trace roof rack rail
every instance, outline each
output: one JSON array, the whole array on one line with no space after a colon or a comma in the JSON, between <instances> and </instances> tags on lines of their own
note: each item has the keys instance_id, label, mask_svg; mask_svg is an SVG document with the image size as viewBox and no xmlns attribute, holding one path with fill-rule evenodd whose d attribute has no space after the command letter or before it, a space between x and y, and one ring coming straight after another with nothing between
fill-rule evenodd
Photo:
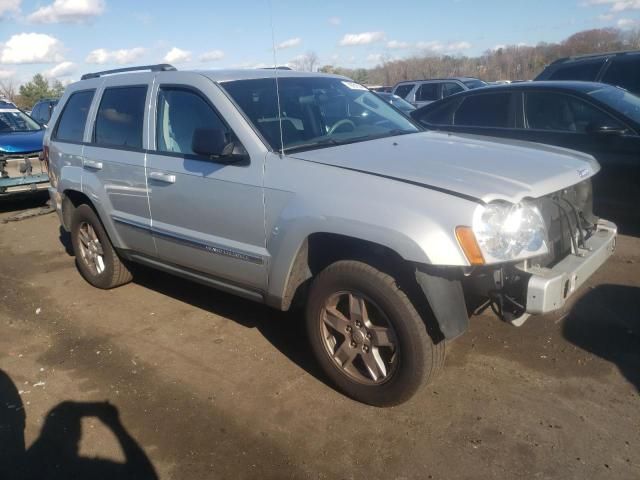
<instances>
[{"instance_id":1,"label":"roof rack rail","mask_svg":"<svg viewBox=\"0 0 640 480\"><path fill-rule=\"evenodd\" d=\"M81 80L85 80L94 78L98 78L105 75L115 74L128 72L143 71L149 71L153 72L164 71L176 71L177 69L173 66L169 64L156 64L154 65L148 65L115 69L91 73L89 73L82 75Z\"/></svg>"},{"instance_id":2,"label":"roof rack rail","mask_svg":"<svg viewBox=\"0 0 640 480\"><path fill-rule=\"evenodd\" d=\"M640 53L640 50L622 50L618 51L604 52L596 53L582 54L565 57L561 58L551 63L555 63L569 60L573 60L596 57L613 56L623 55L630 54L635 54Z\"/></svg>"}]
</instances>

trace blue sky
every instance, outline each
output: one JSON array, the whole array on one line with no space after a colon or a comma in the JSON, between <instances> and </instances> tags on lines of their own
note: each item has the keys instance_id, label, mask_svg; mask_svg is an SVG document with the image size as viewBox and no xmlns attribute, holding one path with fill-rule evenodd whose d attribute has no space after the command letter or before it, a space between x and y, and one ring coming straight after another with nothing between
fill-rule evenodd
<instances>
[{"instance_id":1,"label":"blue sky","mask_svg":"<svg viewBox=\"0 0 640 480\"><path fill-rule=\"evenodd\" d=\"M253 67L273 64L270 16L272 11L278 63L285 64L310 51L318 55L320 64L335 64L348 67L371 67L384 58L399 58L426 51L459 55L477 55L488 49L507 44L532 44L558 41L580 30L613 26L628 28L640 25L640 0L438 0L367 1L351 0L243 0L218 2L214 1L110 0L0 0L0 80L13 79L19 83L39 72L66 82L78 78L81 73L123 66L168 61L183 69Z\"/></svg>"}]
</instances>

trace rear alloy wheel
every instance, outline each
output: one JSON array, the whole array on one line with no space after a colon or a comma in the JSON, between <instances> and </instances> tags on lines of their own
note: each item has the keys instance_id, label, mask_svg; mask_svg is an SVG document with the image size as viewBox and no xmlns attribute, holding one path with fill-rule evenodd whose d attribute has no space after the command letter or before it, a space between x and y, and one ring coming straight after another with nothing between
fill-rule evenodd
<instances>
[{"instance_id":1,"label":"rear alloy wheel","mask_svg":"<svg viewBox=\"0 0 640 480\"><path fill-rule=\"evenodd\" d=\"M114 248L95 211L89 205L81 204L74 211L71 223L71 239L78 269L84 278L93 286L104 289L108 289L125 284L132 280L132 275L120 258Z\"/></svg>"},{"instance_id":2,"label":"rear alloy wheel","mask_svg":"<svg viewBox=\"0 0 640 480\"><path fill-rule=\"evenodd\" d=\"M307 328L312 349L322 369L341 391L359 401L378 406L396 405L407 400L425 383L430 379L443 364L444 352L444 342L434 344L427 332L424 322L407 296L399 287L393 277L365 263L356 261L338 261L321 272L314 281L310 291L307 307Z\"/></svg>"}]
</instances>

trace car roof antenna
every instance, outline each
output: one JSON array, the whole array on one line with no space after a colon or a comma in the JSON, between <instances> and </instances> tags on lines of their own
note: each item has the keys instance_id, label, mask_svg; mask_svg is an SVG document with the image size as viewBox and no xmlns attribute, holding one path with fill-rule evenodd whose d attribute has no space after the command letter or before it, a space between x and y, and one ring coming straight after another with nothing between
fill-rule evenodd
<instances>
[{"instance_id":1,"label":"car roof antenna","mask_svg":"<svg viewBox=\"0 0 640 480\"><path fill-rule=\"evenodd\" d=\"M277 51L275 39L273 16L272 1L271 0L267 0L268 2L270 21L272 41L273 58L274 66L274 72L276 88L276 95L278 112L278 116L280 139L280 156L284 155L284 148L283 133L281 109L279 86L277 56Z\"/></svg>"}]
</instances>

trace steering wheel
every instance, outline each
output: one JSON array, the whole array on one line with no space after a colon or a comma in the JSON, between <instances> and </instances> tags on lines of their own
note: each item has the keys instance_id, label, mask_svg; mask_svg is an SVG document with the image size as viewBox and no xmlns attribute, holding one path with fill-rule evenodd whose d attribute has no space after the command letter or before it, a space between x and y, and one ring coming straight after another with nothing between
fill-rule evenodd
<instances>
[{"instance_id":1,"label":"steering wheel","mask_svg":"<svg viewBox=\"0 0 640 480\"><path fill-rule=\"evenodd\" d=\"M329 135L333 135L341 126L346 125L350 125L351 127L351 131L355 130L356 126L354 122L348 119L341 119L331 126L327 134Z\"/></svg>"}]
</instances>

